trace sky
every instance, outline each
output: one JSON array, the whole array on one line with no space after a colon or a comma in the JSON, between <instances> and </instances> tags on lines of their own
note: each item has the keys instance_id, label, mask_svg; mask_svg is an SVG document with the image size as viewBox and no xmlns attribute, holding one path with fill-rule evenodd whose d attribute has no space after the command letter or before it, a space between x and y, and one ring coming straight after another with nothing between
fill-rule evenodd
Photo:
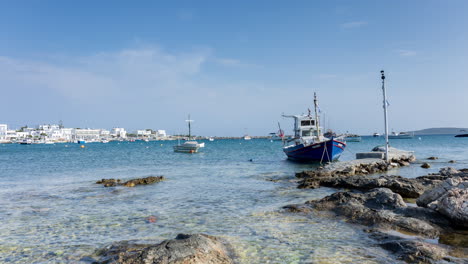
<instances>
[{"instance_id":1,"label":"sky","mask_svg":"<svg viewBox=\"0 0 468 264\"><path fill-rule=\"evenodd\" d=\"M403 1L112 1L50 1L46 0L12 1L0 0L0 122L15 128L25 125L53 124L62 120L66 127L114 128L123 127L130 131L138 129L164 129L170 134L187 133L186 118L191 114L193 134L209 136L241 136L245 134L261 136L278 130L278 121L288 134L292 133L292 119L283 118L281 114L302 114L313 108L313 94L317 93L324 128L337 131L363 134L382 133L384 128L380 71L385 69L390 131L405 131L436 127L468 127L468 15L468 1L460 0L442 1L425 0Z\"/></svg>"}]
</instances>

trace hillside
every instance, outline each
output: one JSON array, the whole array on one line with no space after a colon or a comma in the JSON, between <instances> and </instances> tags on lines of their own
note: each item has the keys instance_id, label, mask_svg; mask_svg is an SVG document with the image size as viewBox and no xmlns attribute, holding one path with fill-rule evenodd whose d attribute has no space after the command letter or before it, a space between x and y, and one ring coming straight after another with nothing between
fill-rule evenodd
<instances>
[{"instance_id":1,"label":"hillside","mask_svg":"<svg viewBox=\"0 0 468 264\"><path fill-rule=\"evenodd\" d=\"M411 131L416 135L443 135L445 134L450 135L454 135L459 134L468 133L468 128L455 128L447 127L444 127L440 128L429 128L415 131Z\"/></svg>"}]
</instances>

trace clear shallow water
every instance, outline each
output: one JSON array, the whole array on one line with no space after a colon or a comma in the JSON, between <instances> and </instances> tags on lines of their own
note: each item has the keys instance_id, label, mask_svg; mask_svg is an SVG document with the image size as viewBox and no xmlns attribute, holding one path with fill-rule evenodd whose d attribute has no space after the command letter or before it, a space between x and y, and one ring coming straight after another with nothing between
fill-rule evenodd
<instances>
[{"instance_id":1,"label":"clear shallow water","mask_svg":"<svg viewBox=\"0 0 468 264\"><path fill-rule=\"evenodd\" d=\"M281 143L255 139L250 141L236 140L220 140L206 143L206 148L196 154L173 153L172 146L178 142L91 143L81 150L77 144L33 145L0 145L0 243L0 263L90 263L82 256L91 255L96 249L114 242L124 240L159 241L174 237L179 233L205 233L224 237L232 243L236 250L238 263L395 263L393 257L373 244L360 229L339 220L332 220L319 212L309 216L285 213L279 209L285 205L321 198L336 191L332 189L300 190L296 188L294 173L314 166L287 161L281 150ZM432 169L424 170L417 164L390 173L413 177L436 171L441 167L450 166L461 168L468 168L468 138L456 138L449 136L428 136L409 140L393 140L391 145L398 148L415 151L419 163L429 156L438 156L439 160L431 161ZM164 174L166 181L148 186L105 188L94 183L101 178L127 179ZM362 142L349 142L341 160L353 159L356 152L367 151L383 142L382 138L364 137ZM156 223L148 223L147 218L152 215L157 217ZM448 164L448 160L457 160L456 164Z\"/></svg>"}]
</instances>

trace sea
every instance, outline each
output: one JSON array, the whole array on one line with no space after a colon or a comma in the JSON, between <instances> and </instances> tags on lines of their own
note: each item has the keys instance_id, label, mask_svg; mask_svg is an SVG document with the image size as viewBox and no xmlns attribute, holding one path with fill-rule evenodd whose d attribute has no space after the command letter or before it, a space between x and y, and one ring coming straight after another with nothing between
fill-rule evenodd
<instances>
[{"instance_id":1,"label":"sea","mask_svg":"<svg viewBox=\"0 0 468 264\"><path fill-rule=\"evenodd\" d=\"M79 144L68 143L45 145L0 144L0 263L93 263L97 250L120 241L132 241L140 243L155 243L174 238L179 234L202 233L222 237L234 248L236 263L399 263L393 255L377 246L360 227L322 212L314 212L308 215L287 212L281 207L291 204L301 204L309 200L320 199L339 190L329 188L298 189L294 173L315 168L317 164L296 163L288 160L282 151L282 142L265 139L225 139L205 142L205 147L198 153L190 154L173 152L174 141L87 143L83 149ZM387 174L415 177L438 171L442 167L468 168L468 138L441 135L437 136L417 136L412 139L396 139L390 141L390 146L414 152L418 160L410 166L392 170ZM103 178L128 179L163 175L166 181L150 185L132 187L105 187L95 182ZM349 142L340 160L354 159L356 152L367 152L376 146L385 144L382 137L363 137L361 142ZM432 165L428 170L420 167L425 161ZM438 160L426 160L431 156L437 156Z\"/></svg>"}]
</instances>

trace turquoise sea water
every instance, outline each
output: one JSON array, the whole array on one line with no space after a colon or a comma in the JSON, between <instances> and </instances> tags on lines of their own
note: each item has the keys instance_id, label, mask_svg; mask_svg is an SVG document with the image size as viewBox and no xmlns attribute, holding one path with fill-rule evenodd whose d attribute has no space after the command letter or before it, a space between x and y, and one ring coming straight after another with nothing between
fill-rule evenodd
<instances>
[{"instance_id":1,"label":"turquoise sea water","mask_svg":"<svg viewBox=\"0 0 468 264\"><path fill-rule=\"evenodd\" d=\"M172 146L178 142L132 142L90 143L83 150L77 144L33 145L0 144L0 263L90 263L91 259L83 257L93 254L95 250L116 241L131 240L159 242L174 237L179 233L205 233L223 237L233 245L237 253L236 261L240 263L396 263L392 256L372 243L360 228L318 212L312 215L289 214L282 211L281 206L321 198L336 191L328 188L301 190L296 188L295 172L311 168L315 165L293 163L287 160L281 149L281 143L262 139L247 140L228 140L206 141L206 147L198 154L173 153ZM415 151L418 161L412 166L389 172L408 177L414 177L437 171L442 167L468 168L468 138L455 138L451 136L423 136L408 140L392 140L391 145L398 148ZM94 183L101 178L130 178L164 175L168 180L156 184L131 188L121 187L106 188ZM364 137L362 142L349 142L341 160L353 159L356 152L369 151L372 147L383 144L383 138ZM427 170L420 168L421 162L430 162L432 167ZM156 216L157 220L154 224L147 221L148 216ZM439 160L431 161L424 160L430 156L438 156ZM453 165L448 160L457 160Z\"/></svg>"}]
</instances>

